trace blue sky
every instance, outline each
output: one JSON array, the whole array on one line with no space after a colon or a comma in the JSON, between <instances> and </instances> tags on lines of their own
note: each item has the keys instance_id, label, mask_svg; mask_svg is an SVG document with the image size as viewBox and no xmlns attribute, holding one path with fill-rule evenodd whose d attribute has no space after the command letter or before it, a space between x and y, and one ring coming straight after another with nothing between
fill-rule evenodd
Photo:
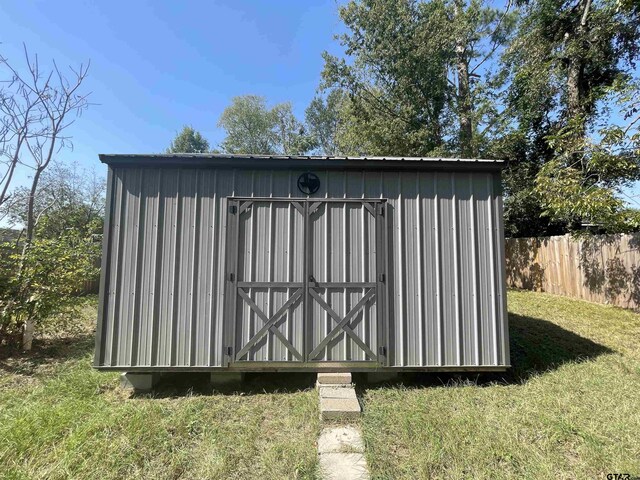
<instances>
[{"instance_id":1,"label":"blue sky","mask_svg":"<svg viewBox=\"0 0 640 480\"><path fill-rule=\"evenodd\" d=\"M301 116L316 91L323 63L321 56L323 50L336 51L337 45L332 36L341 29L335 0L243 1L226 0L178 2L140 1L36 1L32 2L4 0L0 4L0 52L14 62L22 62L22 42L44 62L53 59L60 65L74 65L91 60L90 74L86 82L86 89L92 92L91 101L95 103L72 128L74 151L60 154L67 159L100 169L97 153L146 153L163 151L184 124L191 124L216 146L222 139L222 133L216 126L218 118L233 96L252 93L264 95L270 103L292 101L296 115Z\"/></svg>"},{"instance_id":2,"label":"blue sky","mask_svg":"<svg viewBox=\"0 0 640 480\"><path fill-rule=\"evenodd\" d=\"M59 65L74 65L91 60L91 68L86 87L94 104L71 129L75 150L61 152L60 159L76 162L103 174L106 169L98 162L97 153L151 153L163 151L184 124L191 124L215 146L222 140L222 133L216 126L218 118L233 96L245 94L263 94L271 104L290 100L299 118L316 91L323 64L321 51L340 52L333 36L342 30L336 7L343 0L305 0L121 1L43 1L1 0L0 5L0 52L14 63L22 61L22 42L45 63L55 58ZM640 196L638 185L628 193Z\"/></svg>"}]
</instances>

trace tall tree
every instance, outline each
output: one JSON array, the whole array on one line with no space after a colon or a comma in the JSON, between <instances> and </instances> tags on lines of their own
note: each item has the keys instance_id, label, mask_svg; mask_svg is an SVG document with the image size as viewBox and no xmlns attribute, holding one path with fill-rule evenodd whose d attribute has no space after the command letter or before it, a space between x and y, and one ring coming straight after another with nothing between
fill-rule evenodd
<instances>
[{"instance_id":1,"label":"tall tree","mask_svg":"<svg viewBox=\"0 0 640 480\"><path fill-rule=\"evenodd\" d=\"M436 19L445 17L441 5L429 4L429 16L422 22L419 4L407 0L353 1L339 8L339 14L348 31L338 39L344 50L344 57L340 58L324 53L325 64L321 87L342 89L349 97L344 109L349 127L360 134L360 145L356 145L357 137L351 135L350 142L357 151L352 153L374 154L427 155L442 145L446 130L450 124L447 100L448 87L445 75L447 60L438 47L439 39L425 33Z\"/></svg>"},{"instance_id":2,"label":"tall tree","mask_svg":"<svg viewBox=\"0 0 640 480\"><path fill-rule=\"evenodd\" d=\"M620 188L639 177L640 171L637 155L625 153L620 148L620 134L633 135L634 127L629 123L612 130L606 121L612 118L612 108L618 108L623 118L627 112L623 102L615 102L633 81L633 71L639 54L640 24L640 6L635 2L622 2L614 0L540 0L521 2L522 14L517 35L503 59L511 72L509 103L526 144L524 157L519 163L533 165L525 167L532 175L529 190L531 195L537 197L541 210L554 222L564 222L570 230L584 222L600 224L609 231L632 228L635 221L619 196Z\"/></svg>"},{"instance_id":3,"label":"tall tree","mask_svg":"<svg viewBox=\"0 0 640 480\"><path fill-rule=\"evenodd\" d=\"M510 11L510 3L502 10L486 6L482 0L454 0L449 3L445 3L448 23L442 27L452 35L445 47L450 50L453 46L452 60L448 74L449 81L452 86L453 107L458 121L458 133L455 151L462 156L469 157L476 156L485 149L490 141L503 134L508 124L508 118L502 110L504 75L494 70L494 60L508 45L516 24L517 15Z\"/></svg>"},{"instance_id":4,"label":"tall tree","mask_svg":"<svg viewBox=\"0 0 640 480\"><path fill-rule=\"evenodd\" d=\"M176 136L167 150L167 153L208 153L210 150L209 142L197 131L191 126L184 125L182 129Z\"/></svg>"},{"instance_id":5,"label":"tall tree","mask_svg":"<svg viewBox=\"0 0 640 480\"><path fill-rule=\"evenodd\" d=\"M309 129L309 133L313 138L317 146L318 152L324 155L338 155L343 153L344 148L341 148L340 132L341 124L341 110L344 100L344 93L338 89L331 89L325 97L317 96L310 103L305 112L305 121Z\"/></svg>"},{"instance_id":6,"label":"tall tree","mask_svg":"<svg viewBox=\"0 0 640 480\"><path fill-rule=\"evenodd\" d=\"M311 139L300 122L295 118L290 102L278 104L272 108L268 108L264 97L253 95L233 97L231 105L224 110L217 124L225 130L226 136L220 146L225 152L233 154L276 154L293 155L305 153L313 147Z\"/></svg>"},{"instance_id":7,"label":"tall tree","mask_svg":"<svg viewBox=\"0 0 640 480\"><path fill-rule=\"evenodd\" d=\"M352 115L344 124L357 126L354 133L360 132L363 153L379 154L426 155L444 153L471 156L481 151L484 137L496 131L502 110L495 105L500 93L501 77L492 72L490 60L504 48L514 25L514 15L487 7L482 1L434 0L423 2L408 0L354 0L340 8L340 15L349 32L339 37L345 56L339 59L326 53L322 87L343 89L349 96L342 109L345 115Z\"/></svg>"},{"instance_id":8,"label":"tall tree","mask_svg":"<svg viewBox=\"0 0 640 480\"><path fill-rule=\"evenodd\" d=\"M61 70L53 61L51 68L42 68L37 55L31 57L24 46L25 65L21 69L6 58L0 57L0 70L5 77L0 90L0 111L2 118L0 125L0 139L6 170L0 174L0 207L7 203L10 196L8 192L18 166L30 170L32 175L26 198L25 233L19 270L17 277L24 295L29 295L30 281L23 273L34 238L37 221L36 210L36 200L42 175L47 171L55 156L63 148L71 146L71 139L66 132L76 119L89 105L87 93L83 92L83 85L88 73L88 66L81 65L76 69ZM23 336L23 347L27 350L31 349L36 318L32 315L33 311L24 317Z\"/></svg>"}]
</instances>

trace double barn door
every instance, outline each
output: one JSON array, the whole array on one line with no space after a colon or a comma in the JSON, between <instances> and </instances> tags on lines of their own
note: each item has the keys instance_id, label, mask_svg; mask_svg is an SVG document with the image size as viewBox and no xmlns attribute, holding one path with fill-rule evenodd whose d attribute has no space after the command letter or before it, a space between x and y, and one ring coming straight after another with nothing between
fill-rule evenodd
<instances>
[{"instance_id":1,"label":"double barn door","mask_svg":"<svg viewBox=\"0 0 640 480\"><path fill-rule=\"evenodd\" d=\"M228 198L227 238L228 243L225 336L229 364L246 364L254 362L285 362L291 366L303 367L332 362L362 364L383 364L386 356L384 347L386 296L385 200L379 199L308 199Z\"/></svg>"}]
</instances>

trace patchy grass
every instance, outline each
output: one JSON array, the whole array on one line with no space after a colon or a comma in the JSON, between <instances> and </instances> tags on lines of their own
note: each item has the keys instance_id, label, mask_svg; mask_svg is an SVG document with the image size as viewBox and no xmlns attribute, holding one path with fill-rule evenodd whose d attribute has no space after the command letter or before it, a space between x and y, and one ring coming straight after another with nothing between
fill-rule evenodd
<instances>
[{"instance_id":1,"label":"patchy grass","mask_svg":"<svg viewBox=\"0 0 640 480\"><path fill-rule=\"evenodd\" d=\"M255 376L238 392L211 392L203 375L183 376L151 395L134 396L118 387L118 374L97 372L90 367L93 345L93 319L95 315L95 300L84 307L84 329L70 337L59 336L39 340L33 354L0 359L0 478L30 479L35 478L60 479L64 478L109 479L136 478L314 478L318 476L315 443L319 430L317 394L310 388L313 378L302 376L279 381L279 387L263 377Z\"/></svg>"},{"instance_id":2,"label":"patchy grass","mask_svg":"<svg viewBox=\"0 0 640 480\"><path fill-rule=\"evenodd\" d=\"M421 378L419 383L363 390L365 412L361 420L372 478L606 478L606 473L626 473L640 477L640 315L624 310L539 293L512 291L509 295L511 342L513 369L506 375L487 378L459 377Z\"/></svg>"}]
</instances>

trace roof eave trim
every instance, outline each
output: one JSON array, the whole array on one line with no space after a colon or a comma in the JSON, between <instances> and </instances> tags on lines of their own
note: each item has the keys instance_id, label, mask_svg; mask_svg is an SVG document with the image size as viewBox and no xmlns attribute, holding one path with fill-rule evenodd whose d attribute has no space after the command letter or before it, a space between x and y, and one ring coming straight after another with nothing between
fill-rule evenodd
<instances>
[{"instance_id":1,"label":"roof eave trim","mask_svg":"<svg viewBox=\"0 0 640 480\"><path fill-rule=\"evenodd\" d=\"M161 167L193 167L226 168L279 169L307 169L311 168L326 169L361 169L420 170L479 170L498 170L505 167L506 162L501 160L428 158L402 157L327 157L241 156L179 155L120 155L99 154L100 160L108 165L126 167L130 166Z\"/></svg>"}]
</instances>

